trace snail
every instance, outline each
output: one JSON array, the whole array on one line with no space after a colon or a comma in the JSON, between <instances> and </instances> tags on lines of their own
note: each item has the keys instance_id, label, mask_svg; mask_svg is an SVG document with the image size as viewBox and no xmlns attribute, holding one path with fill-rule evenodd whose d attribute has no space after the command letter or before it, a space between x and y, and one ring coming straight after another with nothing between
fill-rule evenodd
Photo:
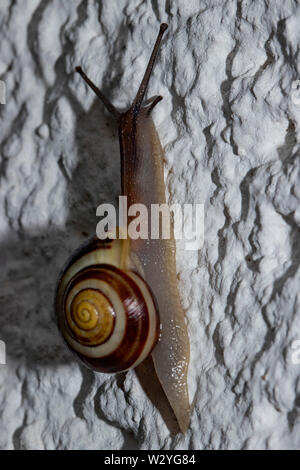
<instances>
[{"instance_id":1,"label":"snail","mask_svg":"<svg viewBox=\"0 0 300 470\"><path fill-rule=\"evenodd\" d=\"M55 305L59 328L69 348L89 367L97 371L115 373L136 367L151 353L158 378L177 419L181 431L185 432L189 426L190 414L187 380L189 357L189 342L184 313L181 304L177 284L174 235L172 225L170 239L93 239L78 249L68 262L59 278L56 295ZM76 70L115 118L118 123L121 158L121 177L122 195L127 196L128 206L141 202L150 210L152 204L166 204L163 168L163 150L150 113L162 97L155 97L146 107L142 104L163 34L167 28L166 23L161 25L150 59L134 101L127 111L119 112L78 66Z\"/></svg>"}]
</instances>

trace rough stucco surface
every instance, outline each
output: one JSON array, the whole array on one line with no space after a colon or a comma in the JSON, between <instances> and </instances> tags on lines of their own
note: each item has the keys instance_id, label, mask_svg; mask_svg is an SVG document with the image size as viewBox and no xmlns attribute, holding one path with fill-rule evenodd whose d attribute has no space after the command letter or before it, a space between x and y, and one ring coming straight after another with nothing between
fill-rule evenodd
<instances>
[{"instance_id":1,"label":"rough stucco surface","mask_svg":"<svg viewBox=\"0 0 300 470\"><path fill-rule=\"evenodd\" d=\"M300 365L292 362L292 342L300 338L300 153L299 149L300 97L296 87L300 76L300 6L298 1L134 1L40 0L22 1L0 0L0 79L6 83L6 105L0 105L1 178L0 195L1 264L0 283L0 339L6 342L8 364L0 366L0 449L231 449L300 448ZM116 202L120 187L117 127L73 69L79 63L118 108L125 109L135 94L161 21L169 23L147 95L163 94L164 98L153 115L165 152L165 176L168 201L205 203L205 244L199 252L185 252L178 242L177 259L181 295L187 318L191 341L190 394L194 408L188 433L176 434L175 423L157 383L147 371L151 364L118 376L95 374L79 365L65 347L56 330L52 305L55 282L62 264L83 239L95 233L97 206L103 202Z\"/></svg>"}]
</instances>

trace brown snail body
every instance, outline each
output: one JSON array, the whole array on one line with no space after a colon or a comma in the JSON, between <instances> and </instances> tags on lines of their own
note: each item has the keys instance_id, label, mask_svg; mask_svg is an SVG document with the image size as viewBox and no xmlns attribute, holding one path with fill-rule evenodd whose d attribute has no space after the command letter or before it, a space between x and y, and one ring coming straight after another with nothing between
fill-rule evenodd
<instances>
[{"instance_id":1,"label":"brown snail body","mask_svg":"<svg viewBox=\"0 0 300 470\"><path fill-rule=\"evenodd\" d=\"M152 355L156 372L165 393L173 409L182 432L186 431L189 425L190 411L187 383L187 375L189 359L189 343L183 310L180 301L177 284L175 257L175 243L171 227L171 239L121 240L105 241L95 240L89 245L81 249L69 263L61 276L56 295L56 310L60 329L69 346L88 366L103 372L119 372L138 365L153 350ZM119 113L96 86L89 80L80 67L76 69L101 100L106 107L115 117L118 123L121 155L121 172L122 194L128 197L128 207L141 202L151 213L151 204L165 204L165 191L163 169L163 151L150 112L163 97L156 97L150 105L143 107L142 103L162 36L168 25L162 24L148 65L140 87L131 107L125 113ZM75 321L65 307L75 309L86 300L80 290L86 290L86 295L94 294L96 284L94 278L98 280L99 286L106 282L114 286L117 280L131 292L136 311L131 310L129 317L134 322L127 321L127 326L116 337L115 350L96 358L98 350L106 351L105 345L111 344L116 324L116 312L112 312L111 299L105 300L108 291L102 292L104 296L92 297L91 304L104 305L103 310L111 313L106 323L107 331L97 332L92 344L87 344L86 336L79 332L79 347L76 343L77 325L70 327L68 320ZM77 281L81 284L73 300L68 298ZM89 316L83 308L79 322ZM97 342L99 333L103 341L102 348ZM161 327L161 335L157 344L159 329L159 316ZM133 341L131 345L125 337L125 332ZM93 280L90 288L86 281L89 277ZM131 303L123 292L126 304ZM138 284L135 291L133 284Z\"/></svg>"}]
</instances>

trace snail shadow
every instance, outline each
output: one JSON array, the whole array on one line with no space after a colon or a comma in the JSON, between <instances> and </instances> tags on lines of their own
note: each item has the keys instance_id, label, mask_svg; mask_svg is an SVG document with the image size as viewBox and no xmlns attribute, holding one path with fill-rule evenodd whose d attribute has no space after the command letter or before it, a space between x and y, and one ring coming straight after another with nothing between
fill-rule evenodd
<instances>
[{"instance_id":1,"label":"snail shadow","mask_svg":"<svg viewBox=\"0 0 300 470\"><path fill-rule=\"evenodd\" d=\"M66 349L58 334L53 311L55 283L57 276L57 263L52 263L54 253L60 250L61 241L65 236L64 232L54 229L45 232L38 230L31 234L12 232L1 242L0 255L0 261L2 267L0 289L0 339L6 343L6 362L8 366L12 363L24 364L28 367L32 368L40 366L53 367L57 365L71 362L72 358L70 354Z\"/></svg>"},{"instance_id":2,"label":"snail shadow","mask_svg":"<svg viewBox=\"0 0 300 470\"><path fill-rule=\"evenodd\" d=\"M78 152L80 156L76 167L70 178L63 167L63 159L58 161L62 175L66 182L68 214L64 229L53 226L44 229L32 227L30 231L20 230L10 231L1 243L0 258L2 269L0 291L0 339L6 343L7 363L13 362L33 370L39 367L55 370L58 365L71 364L76 360L66 346L58 333L54 311L54 298L57 279L64 263L81 242L94 235L97 221L96 216L96 207L102 202L115 201L120 191L120 160L116 124L112 119L104 114L101 105L96 101L88 112L81 111L77 122L75 135ZM136 375L145 393L163 418L171 434L179 433L177 423L156 375L151 358L149 358L136 369ZM92 372L82 373L82 387L74 402L74 409L78 417L93 383ZM129 435L125 445L127 450L132 447L134 439Z\"/></svg>"},{"instance_id":3,"label":"snail shadow","mask_svg":"<svg viewBox=\"0 0 300 470\"><path fill-rule=\"evenodd\" d=\"M44 228L38 227L22 228L23 213L21 207L20 212L12 222L16 229L12 229L1 239L0 260L2 268L0 275L0 338L6 344L6 362L26 363L26 367L33 368L39 366L55 367L60 364L71 363L74 359L58 334L54 312L54 298L56 286L60 271L70 255L83 242L94 235L96 224L96 207L102 202L113 198L118 193L119 181L119 156L115 157L113 150L108 153L107 148L109 142L113 148L111 124L110 119L104 116L100 105L96 102L88 112L81 111L76 124L75 136L78 153L83 155L84 161L80 158L70 177L64 166L63 158L58 160L58 165L61 175L56 177L65 180L67 200L63 202L68 211L64 228L49 224ZM37 200L37 208L34 200L32 206L23 202L24 211L28 211L29 218L33 219L35 212L41 209ZM51 112L46 111L43 116L50 126ZM59 212L61 206L57 203L51 210ZM90 144L92 156L87 158L88 144ZM37 187L36 192L42 191L42 187ZM101 128L101 132L97 132L96 126ZM115 154L118 147L115 141ZM5 173L0 175L6 177Z\"/></svg>"}]
</instances>

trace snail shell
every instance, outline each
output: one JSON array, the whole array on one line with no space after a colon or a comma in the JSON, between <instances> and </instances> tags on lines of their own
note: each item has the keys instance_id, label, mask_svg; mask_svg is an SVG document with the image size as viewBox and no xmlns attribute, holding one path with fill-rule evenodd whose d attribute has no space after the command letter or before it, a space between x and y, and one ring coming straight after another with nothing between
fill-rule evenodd
<instances>
[{"instance_id":1,"label":"snail shell","mask_svg":"<svg viewBox=\"0 0 300 470\"><path fill-rule=\"evenodd\" d=\"M75 252L60 276L56 292L55 308L59 327L64 339L71 350L89 367L99 372L112 373L121 372L135 367L150 354L158 339L160 326L158 310L150 288L138 273L129 256L128 247L128 240L110 239L103 240L93 239Z\"/></svg>"}]
</instances>

